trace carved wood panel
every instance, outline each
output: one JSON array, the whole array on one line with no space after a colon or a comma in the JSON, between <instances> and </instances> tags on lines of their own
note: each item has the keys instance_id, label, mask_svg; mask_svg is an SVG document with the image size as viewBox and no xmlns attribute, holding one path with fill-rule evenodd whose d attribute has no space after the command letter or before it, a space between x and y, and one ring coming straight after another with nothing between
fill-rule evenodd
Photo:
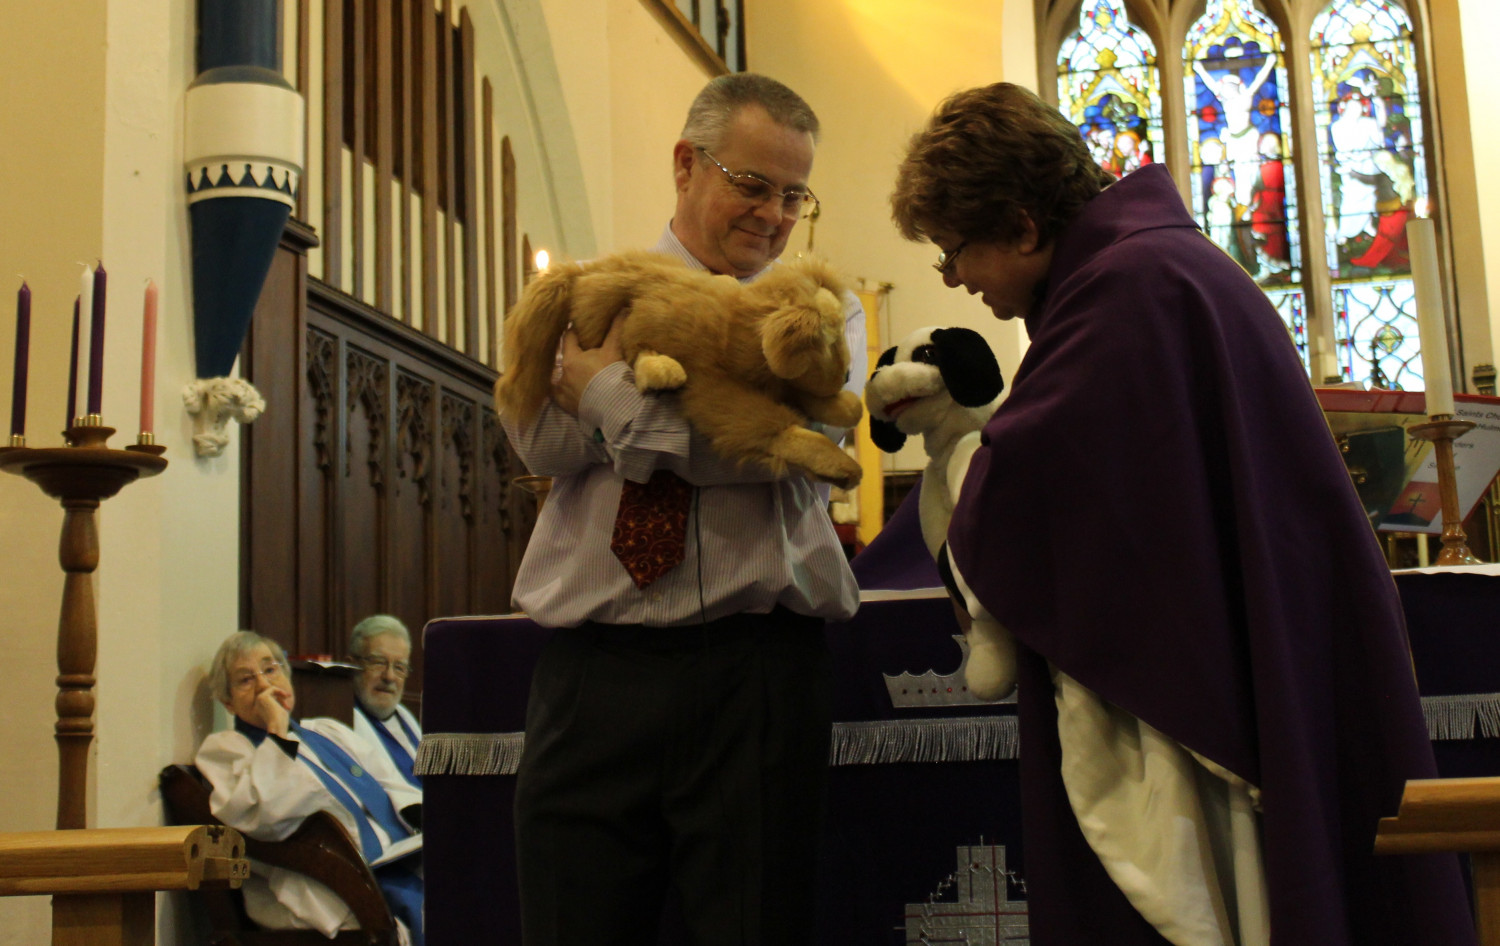
<instances>
[{"instance_id":1,"label":"carved wood panel","mask_svg":"<svg viewBox=\"0 0 1500 946\"><path fill-rule=\"evenodd\" d=\"M508 612L514 575L536 514L530 495L511 488L510 479L523 472L490 405L494 373L488 368L306 276L304 253L312 234L294 222L277 256L254 318L241 369L267 398L267 413L244 429L243 545L241 610L243 625L277 639L293 654L344 655L348 628L369 613L386 612L402 618L417 639L426 621L438 616ZM421 668L420 640L414 640L414 673L408 684L408 702L420 706Z\"/></svg>"}]
</instances>

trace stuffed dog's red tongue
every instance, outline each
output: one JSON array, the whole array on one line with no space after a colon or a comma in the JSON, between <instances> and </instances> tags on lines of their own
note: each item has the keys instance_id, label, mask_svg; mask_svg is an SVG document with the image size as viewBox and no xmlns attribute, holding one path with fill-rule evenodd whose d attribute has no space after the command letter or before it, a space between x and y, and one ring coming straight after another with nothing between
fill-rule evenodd
<instances>
[{"instance_id":1,"label":"stuffed dog's red tongue","mask_svg":"<svg viewBox=\"0 0 1500 946\"><path fill-rule=\"evenodd\" d=\"M884 411L893 421L897 417L913 403L918 399L914 397L910 397L895 401L885 406Z\"/></svg>"}]
</instances>

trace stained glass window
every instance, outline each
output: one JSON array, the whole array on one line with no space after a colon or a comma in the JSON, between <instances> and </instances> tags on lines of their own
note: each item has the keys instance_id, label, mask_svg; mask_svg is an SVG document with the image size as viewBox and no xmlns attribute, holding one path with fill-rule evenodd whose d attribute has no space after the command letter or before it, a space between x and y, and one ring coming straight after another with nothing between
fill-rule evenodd
<instances>
[{"instance_id":1,"label":"stained glass window","mask_svg":"<svg viewBox=\"0 0 1500 946\"><path fill-rule=\"evenodd\" d=\"M1421 105L1410 20L1404 10L1391 0L1334 0L1314 20L1310 35L1327 261L1333 282L1334 309L1340 316L1339 361L1347 379L1406 389L1423 388L1416 317L1404 225L1413 216L1427 216L1427 191L1420 116Z\"/></svg>"},{"instance_id":2,"label":"stained glass window","mask_svg":"<svg viewBox=\"0 0 1500 946\"><path fill-rule=\"evenodd\" d=\"M1164 139L1172 138L1172 156L1186 152L1190 209L1205 232L1255 279L1279 313L1302 360L1319 383L1335 372L1345 381L1409 389L1424 388L1414 297L1404 230L1407 220L1438 212L1430 206L1410 0L1157 0L1159 36L1148 23L1131 23L1125 0L1046 0L1049 15L1064 5L1070 10L1056 56L1058 106L1078 127L1097 162L1117 177L1168 157ZM1291 39L1278 33L1279 10L1293 23L1313 12L1308 92L1293 102L1285 58ZM1185 98L1181 114L1163 116L1159 46L1180 49ZM1301 198L1322 206L1324 225L1303 244ZM1321 299L1309 295L1307 273L1316 274L1322 296L1321 271L1330 273L1330 293ZM1315 141L1294 140L1294 127L1315 133ZM1176 83L1176 63L1168 61L1169 81ZM1311 351L1322 351L1314 372Z\"/></svg>"},{"instance_id":3,"label":"stained glass window","mask_svg":"<svg viewBox=\"0 0 1500 946\"><path fill-rule=\"evenodd\" d=\"M1339 369L1345 380L1355 380L1366 386L1406 390L1424 388L1412 280L1343 282L1333 287Z\"/></svg>"},{"instance_id":4,"label":"stained glass window","mask_svg":"<svg viewBox=\"0 0 1500 946\"><path fill-rule=\"evenodd\" d=\"M1289 87L1283 61L1282 42L1275 24L1248 0L1207 0L1205 11L1188 29L1183 51L1193 210L1206 233L1260 283L1275 303L1306 365L1308 356L1295 179L1291 165L1293 146L1289 107Z\"/></svg>"},{"instance_id":5,"label":"stained glass window","mask_svg":"<svg viewBox=\"0 0 1500 946\"><path fill-rule=\"evenodd\" d=\"M1097 162L1118 177L1161 158L1164 152L1161 124L1159 81L1155 47L1148 35L1128 22L1122 0L1084 0L1079 17L1079 28L1063 41L1058 56L1058 99L1060 109L1077 124Z\"/></svg>"}]
</instances>

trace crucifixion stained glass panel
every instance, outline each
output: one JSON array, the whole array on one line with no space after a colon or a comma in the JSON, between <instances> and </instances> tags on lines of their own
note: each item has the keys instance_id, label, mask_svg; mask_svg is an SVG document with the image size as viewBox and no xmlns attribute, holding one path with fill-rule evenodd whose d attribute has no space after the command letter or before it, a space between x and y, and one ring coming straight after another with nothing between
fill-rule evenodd
<instances>
[{"instance_id":1,"label":"crucifixion stained glass panel","mask_svg":"<svg viewBox=\"0 0 1500 946\"><path fill-rule=\"evenodd\" d=\"M1189 27L1183 49L1193 210L1205 232L1255 279L1276 305L1305 364L1309 363L1295 180L1291 167L1293 145L1282 40L1275 24L1248 0L1208 0L1204 13Z\"/></svg>"}]
</instances>

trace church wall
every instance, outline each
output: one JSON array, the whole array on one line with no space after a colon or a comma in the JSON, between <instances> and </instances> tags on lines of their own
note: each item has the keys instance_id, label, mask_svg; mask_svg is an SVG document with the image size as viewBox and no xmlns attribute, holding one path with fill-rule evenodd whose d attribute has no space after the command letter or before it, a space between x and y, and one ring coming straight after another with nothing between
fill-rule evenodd
<instances>
[{"instance_id":1,"label":"church wall","mask_svg":"<svg viewBox=\"0 0 1500 946\"><path fill-rule=\"evenodd\" d=\"M104 67L104 0L86 0L57 9L41 4L0 4L0 35L29 40L12 42L0 64L0 190L6 197L0 215L0 297L0 364L4 364L0 412L8 419L11 402L10 370L14 353L14 294L23 273L33 292L28 428L31 444L57 444L65 410L71 300L78 287L79 261L103 252L100 238ZM0 474L0 614L4 614L5 659L8 665L5 700L0 700L0 777L0 831L47 829L55 823L57 754L52 736L56 632L62 580L56 552L62 517L60 506L23 478ZM0 945L47 942L50 912L46 898L0 898ZM70 55L57 56L62 37L69 37ZM67 134L49 133L64 115Z\"/></svg>"},{"instance_id":2,"label":"church wall","mask_svg":"<svg viewBox=\"0 0 1500 946\"><path fill-rule=\"evenodd\" d=\"M814 236L814 249L869 287L892 283L880 329L882 349L923 325L961 325L981 332L994 348L1006 379L1011 377L1025 347L1024 329L1017 322L1001 323L973 296L947 289L931 267L937 251L932 245L907 243L890 223L889 197L905 144L943 97L962 89L1004 80L1036 88L1031 4L1025 0L956 0L938 5L905 3L900 0L831 0L817 4L792 0L758 0L747 13L747 60L751 68L775 76L799 91L818 112L824 128L811 183L824 205ZM887 458L887 470L920 470L927 462L918 437L911 439L899 454ZM790 250L806 249L808 234L804 223L792 238Z\"/></svg>"},{"instance_id":3,"label":"church wall","mask_svg":"<svg viewBox=\"0 0 1500 946\"><path fill-rule=\"evenodd\" d=\"M613 250L654 245L675 208L675 187L672 175L672 149L680 134L689 104L712 75L687 54L654 13L639 0L610 0L609 25L611 121L613 145L611 150Z\"/></svg>"},{"instance_id":4,"label":"church wall","mask_svg":"<svg viewBox=\"0 0 1500 946\"><path fill-rule=\"evenodd\" d=\"M689 104L711 74L688 53L684 43L666 28L662 17L639 0L541 0L561 87L578 152L597 239L595 248L567 246L565 252L574 258L655 244L672 211L676 197L671 174L671 149L678 136Z\"/></svg>"},{"instance_id":5,"label":"church wall","mask_svg":"<svg viewBox=\"0 0 1500 946\"><path fill-rule=\"evenodd\" d=\"M592 255L597 241L597 219L592 207L595 184L588 157L561 75L567 60L560 59L559 48L551 39L541 0L523 0L511 3L464 3L474 23L476 72L491 79L494 93L497 162L500 136L509 137L516 156L518 240L526 234L533 249L545 247L568 254Z\"/></svg>"},{"instance_id":6,"label":"church wall","mask_svg":"<svg viewBox=\"0 0 1500 946\"><path fill-rule=\"evenodd\" d=\"M0 88L6 89L0 157L6 201L0 233L0 260L7 273L25 273L34 292L27 442L34 446L58 446L65 403L71 303L78 286L81 261L104 260L110 284L103 400L105 422L119 429L110 446L132 443L138 428L141 302L148 276L161 290L157 372L157 440L166 446L170 466L159 477L136 482L102 505L98 520L100 563L95 582L98 617L96 738L91 766L90 823L100 827L161 823L154 777L163 764L187 760L212 715L199 685L203 667L220 637L235 627L238 582L239 458L234 448L215 460L195 460L179 390L194 374L185 199L181 181L182 96L193 74L193 10L189 0L92 0L66 4L5 4L0 11L0 33L17 39L0 65ZM0 830L38 830L54 825L57 763L52 730L57 618L63 583L56 552L63 511L25 479L0 476L0 525L5 535L0 603L7 620L9 688L0 720L0 796L7 799ZM45 942L51 913L46 898L0 899L0 944ZM13 330L7 301L0 362L11 365ZM162 910L163 942L174 939L175 907ZM10 386L4 384L3 408L10 406Z\"/></svg>"},{"instance_id":7,"label":"church wall","mask_svg":"<svg viewBox=\"0 0 1500 946\"><path fill-rule=\"evenodd\" d=\"M1493 104L1497 72L1493 64L1493 40L1500 32L1500 6L1486 0L1448 0L1433 6L1440 11L1445 7L1457 8L1467 96L1471 152L1455 155L1450 151L1450 161L1460 161L1472 166L1477 199L1473 210L1484 238L1482 245L1470 234L1456 230L1454 242L1455 252L1474 255L1490 300L1486 311L1478 314L1487 320L1490 340L1500 339L1500 306L1493 301L1500 290L1500 179L1493 171L1500 163L1500 124L1496 123ZM1470 355L1466 360L1470 368L1480 359ZM1500 356L1500 352L1490 352L1490 363Z\"/></svg>"}]
</instances>

